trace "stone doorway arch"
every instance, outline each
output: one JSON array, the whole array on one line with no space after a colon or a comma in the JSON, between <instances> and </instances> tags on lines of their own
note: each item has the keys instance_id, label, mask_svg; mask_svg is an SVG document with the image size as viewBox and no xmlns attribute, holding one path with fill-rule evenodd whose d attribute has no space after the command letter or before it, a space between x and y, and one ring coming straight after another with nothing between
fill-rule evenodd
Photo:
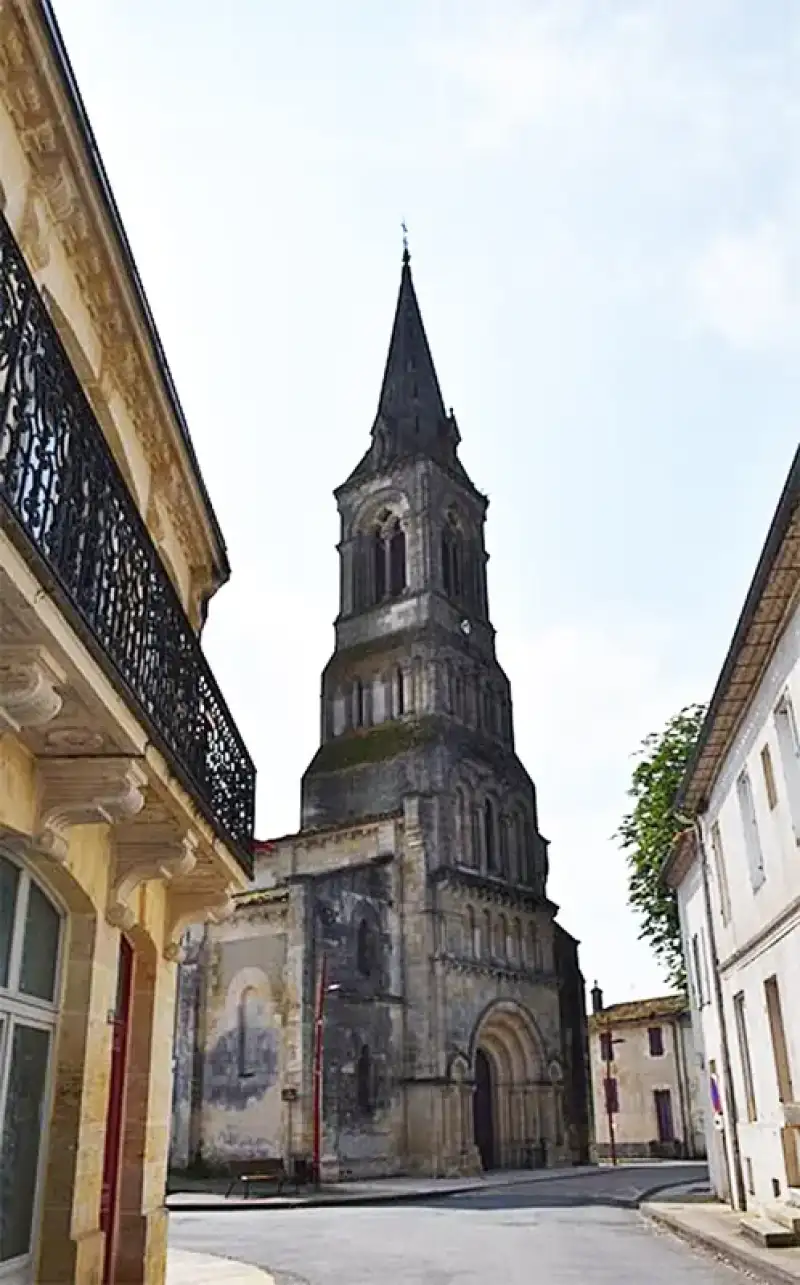
<instances>
[{"instance_id":1,"label":"stone doorway arch","mask_svg":"<svg viewBox=\"0 0 800 1285\"><path fill-rule=\"evenodd\" d=\"M477 1021L471 1044L470 1057L474 1087L473 1108L474 1140L484 1168L515 1168L552 1162L562 1137L560 1088L554 1084L548 1065L544 1043L532 1014L516 1001L502 1000L491 1004Z\"/></svg>"}]
</instances>

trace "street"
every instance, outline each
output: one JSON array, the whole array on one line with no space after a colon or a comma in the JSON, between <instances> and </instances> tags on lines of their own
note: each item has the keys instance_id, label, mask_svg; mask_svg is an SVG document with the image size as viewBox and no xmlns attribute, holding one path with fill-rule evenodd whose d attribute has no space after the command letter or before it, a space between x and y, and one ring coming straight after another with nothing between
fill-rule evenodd
<instances>
[{"instance_id":1,"label":"street","mask_svg":"<svg viewBox=\"0 0 800 1285\"><path fill-rule=\"evenodd\" d=\"M655 1230L634 1208L617 1207L613 1200L634 1200L638 1192L664 1179L663 1171L622 1169L581 1178L562 1178L427 1201L366 1207L172 1213L170 1220L170 1246L240 1259L272 1271L278 1285L461 1285L485 1285L488 1280L507 1285L529 1285L533 1279L551 1285L585 1282L589 1285L672 1285L679 1280L695 1285L743 1285L740 1273L691 1250L672 1236Z\"/></svg>"}]
</instances>

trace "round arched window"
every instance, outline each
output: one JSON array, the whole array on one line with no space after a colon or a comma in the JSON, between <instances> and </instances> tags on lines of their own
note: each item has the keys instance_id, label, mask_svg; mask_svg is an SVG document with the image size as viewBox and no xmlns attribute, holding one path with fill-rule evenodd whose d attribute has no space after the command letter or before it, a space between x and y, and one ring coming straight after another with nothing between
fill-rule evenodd
<instances>
[{"instance_id":1,"label":"round arched window","mask_svg":"<svg viewBox=\"0 0 800 1285\"><path fill-rule=\"evenodd\" d=\"M13 1181L0 1181L0 1276L11 1264L23 1274L32 1258L39 1183L42 1164L41 1141L45 1126L54 1027L56 1022L62 921L61 914L24 867L0 852L0 1175L13 1175Z\"/></svg>"}]
</instances>

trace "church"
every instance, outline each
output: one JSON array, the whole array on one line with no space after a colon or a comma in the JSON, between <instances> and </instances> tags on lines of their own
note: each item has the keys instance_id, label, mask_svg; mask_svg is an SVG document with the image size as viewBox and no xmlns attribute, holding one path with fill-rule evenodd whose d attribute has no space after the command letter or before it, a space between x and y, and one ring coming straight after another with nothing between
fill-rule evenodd
<instances>
[{"instance_id":1,"label":"church","mask_svg":"<svg viewBox=\"0 0 800 1285\"><path fill-rule=\"evenodd\" d=\"M229 920L188 931L179 972L171 1159L173 1169L221 1170L230 1161L311 1155L316 1119L323 1175L328 1179L402 1174L463 1175L491 1168L586 1163L589 1143L585 999L575 940L556 922L557 907L547 897L548 843L539 830L535 786L516 753L510 684L496 657L488 600L485 525L488 504L458 459L459 430L452 410L446 411L423 324L407 250L370 448L335 494L340 516L340 604L333 653L321 677L321 744L302 778L299 832L256 845L254 879Z\"/></svg>"}]
</instances>

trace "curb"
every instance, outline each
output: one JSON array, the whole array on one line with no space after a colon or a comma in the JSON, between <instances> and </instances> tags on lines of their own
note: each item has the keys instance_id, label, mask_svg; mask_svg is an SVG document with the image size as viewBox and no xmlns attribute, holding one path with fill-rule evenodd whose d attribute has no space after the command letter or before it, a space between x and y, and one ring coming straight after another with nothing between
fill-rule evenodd
<instances>
[{"instance_id":1,"label":"curb","mask_svg":"<svg viewBox=\"0 0 800 1285\"><path fill-rule=\"evenodd\" d=\"M694 1248L704 1249L734 1267L756 1277L767 1285L798 1285L798 1274L783 1269L777 1262L766 1262L758 1255L749 1251L744 1245L731 1244L729 1240L713 1233L686 1227L677 1217L662 1209L642 1204L641 1213L652 1222L666 1229Z\"/></svg>"},{"instance_id":2,"label":"curb","mask_svg":"<svg viewBox=\"0 0 800 1285\"><path fill-rule=\"evenodd\" d=\"M363 1207L397 1204L421 1203L461 1195L488 1194L513 1189L531 1182L530 1176L521 1176L511 1181L491 1183L477 1181L469 1185L445 1186L425 1191L414 1190L401 1192L337 1194L302 1197L271 1197L208 1202L201 1199L170 1205L168 1196L165 1203L168 1213L211 1212L225 1212L258 1209L268 1211L278 1211L327 1207ZM590 1197L586 1202L626 1209L635 1209L661 1192L676 1188L675 1182L662 1182L633 1196L625 1197L606 1196ZM538 1178L533 1181L566 1181L593 1176L581 1168L580 1172L576 1169L534 1170L530 1173L547 1173L547 1178Z\"/></svg>"},{"instance_id":3,"label":"curb","mask_svg":"<svg viewBox=\"0 0 800 1285\"><path fill-rule=\"evenodd\" d=\"M519 1183L498 1184L489 1187L477 1183L469 1186L435 1188L429 1191L411 1191L320 1196L296 1197L270 1197L208 1203L201 1200L194 1202L182 1202L178 1205L170 1205L168 1196L166 1206L170 1213L195 1212L218 1212L260 1209L279 1212L292 1209L356 1206L369 1206L408 1203L438 1199L460 1194L472 1194L477 1191L485 1192L511 1188Z\"/></svg>"}]
</instances>

